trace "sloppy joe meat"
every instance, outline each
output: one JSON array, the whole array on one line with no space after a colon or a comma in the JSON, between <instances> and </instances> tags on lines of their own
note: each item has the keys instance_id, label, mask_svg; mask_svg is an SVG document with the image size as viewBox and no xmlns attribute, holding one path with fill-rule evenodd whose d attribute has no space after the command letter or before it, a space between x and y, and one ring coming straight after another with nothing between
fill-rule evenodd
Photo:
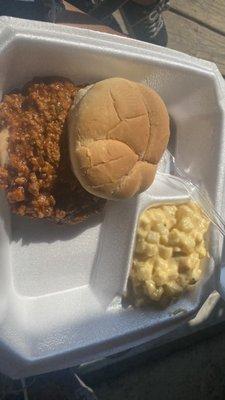
<instances>
[{"instance_id":1,"label":"sloppy joe meat","mask_svg":"<svg viewBox=\"0 0 225 400\"><path fill-rule=\"evenodd\" d=\"M70 165L67 139L66 118L75 95L79 88L67 79L54 79L34 81L25 86L22 91L5 95L0 105L0 133L7 128L9 133L8 142L8 159L7 164L0 167L0 187L6 190L9 203L13 212L22 216L26 215L33 218L46 218L64 223L75 223L83 220L92 213L100 211L104 205L105 201L86 192L82 187L72 172Z\"/></svg>"}]
</instances>

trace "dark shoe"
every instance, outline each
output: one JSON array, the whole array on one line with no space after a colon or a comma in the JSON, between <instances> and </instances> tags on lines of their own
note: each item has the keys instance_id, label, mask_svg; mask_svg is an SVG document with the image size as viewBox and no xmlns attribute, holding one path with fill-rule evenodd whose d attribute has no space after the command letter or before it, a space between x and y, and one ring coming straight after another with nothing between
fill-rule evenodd
<instances>
[{"instance_id":1,"label":"dark shoe","mask_svg":"<svg viewBox=\"0 0 225 400\"><path fill-rule=\"evenodd\" d=\"M121 10L122 15L124 18L130 32L134 37L140 40L163 46L166 46L168 39L165 24L161 13L168 8L169 0L160 0L149 6L143 6L129 1Z\"/></svg>"}]
</instances>

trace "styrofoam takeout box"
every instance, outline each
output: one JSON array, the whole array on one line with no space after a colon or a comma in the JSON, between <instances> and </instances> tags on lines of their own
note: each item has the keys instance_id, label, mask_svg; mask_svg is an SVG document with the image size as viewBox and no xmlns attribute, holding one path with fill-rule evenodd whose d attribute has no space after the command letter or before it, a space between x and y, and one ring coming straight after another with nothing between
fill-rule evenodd
<instances>
[{"instance_id":1,"label":"styrofoam takeout box","mask_svg":"<svg viewBox=\"0 0 225 400\"><path fill-rule=\"evenodd\" d=\"M217 273L208 274L200 285L163 311L123 309L120 300L127 277L127 262L134 240L134 232L139 211L151 203L152 197L159 200L162 193L168 193L168 199L175 199L172 187L167 187L157 178L152 188L137 198L122 202L108 202L104 214L90 219L83 224L72 227L59 227L53 224L11 216L3 194L1 199L0 226L0 370L13 377L21 377L70 366L112 354L157 337L175 328L183 319L195 314L208 295L217 287ZM224 169L223 156L225 152L224 136L225 90L221 75L214 64L188 56L178 52L133 40L107 34L31 21L2 17L0 21L0 85L1 93L23 85L35 76L51 76L55 75L67 77L78 83L91 83L107 77L118 76L145 82L155 88L165 101L172 119L173 141L172 145L178 165L196 180L202 180L217 210L222 212L224 204Z\"/></svg>"}]
</instances>

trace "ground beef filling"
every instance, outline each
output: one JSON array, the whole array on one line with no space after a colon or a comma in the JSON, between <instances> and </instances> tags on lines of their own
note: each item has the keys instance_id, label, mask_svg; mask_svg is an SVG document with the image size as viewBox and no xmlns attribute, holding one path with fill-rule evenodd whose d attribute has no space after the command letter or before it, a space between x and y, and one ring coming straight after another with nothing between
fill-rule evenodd
<instances>
[{"instance_id":1,"label":"ground beef filling","mask_svg":"<svg viewBox=\"0 0 225 400\"><path fill-rule=\"evenodd\" d=\"M0 106L0 136L7 128L9 133L8 144L8 163L0 167L0 188L5 189L12 211L22 216L26 215L33 218L45 218L64 223L76 223L82 221L91 214L99 211L103 208L105 201L86 192L78 182L71 170L68 151L67 134L65 123L67 115L75 95L79 88L67 80L54 79L50 81L31 82L20 92L5 95Z\"/></svg>"}]
</instances>

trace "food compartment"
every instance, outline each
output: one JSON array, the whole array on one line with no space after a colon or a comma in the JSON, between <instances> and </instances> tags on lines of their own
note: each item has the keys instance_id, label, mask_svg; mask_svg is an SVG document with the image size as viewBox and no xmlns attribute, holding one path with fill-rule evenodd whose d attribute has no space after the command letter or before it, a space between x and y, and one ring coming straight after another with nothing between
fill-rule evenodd
<instances>
[{"instance_id":1,"label":"food compartment","mask_svg":"<svg viewBox=\"0 0 225 400\"><path fill-rule=\"evenodd\" d=\"M142 195L136 222L136 228L130 253L130 263L126 280L125 295L128 301L137 306L146 306L153 307L158 304L169 307L171 300L179 305L183 297L196 296L201 292L203 283L210 279L215 263L213 244L215 248L215 230L206 216L202 213L200 204L193 205L182 209L181 206L191 202L195 203L180 180L173 177L171 181L170 175L158 173L156 181L151 188ZM180 228L182 213L190 214L189 222L192 226L189 235ZM149 220L145 212L152 209L149 214L158 224L157 229L149 230L150 237L148 241L146 235ZM133 259L136 266L132 269ZM170 206L179 206L175 210ZM178 246L185 245L183 250ZM166 209L159 208L166 205ZM170 236L172 241L168 242ZM163 225L166 220L166 227Z\"/></svg>"},{"instance_id":2,"label":"food compartment","mask_svg":"<svg viewBox=\"0 0 225 400\"><path fill-rule=\"evenodd\" d=\"M214 81L214 75L200 66L192 66L190 61L177 63L173 62L173 56L164 55L158 56L159 49L152 48L146 51L135 49L136 43L132 46L124 42L124 53L118 50L122 44L118 43L118 49L116 44L108 43L106 38L100 34L89 33L89 44L86 43L86 32L79 33L77 40L75 36L76 30L57 26L50 29L47 24L36 34L32 35L36 25L26 21L26 25L29 30L29 35L23 24L20 32L15 35L9 30L4 33L6 37L0 56L0 90L4 92L23 86L27 82L35 77L59 76L71 79L75 83L89 84L110 77L117 76L145 83L157 91L164 101L168 109L176 136L175 144L173 149L179 167L186 171L194 179L202 179L207 190L212 200L216 202L216 194L220 184L220 178L215 167L215 160L222 159L222 136L215 133L222 132L223 120L222 108L214 106L217 102L217 88ZM115 42L119 38L113 38Z\"/></svg>"},{"instance_id":3,"label":"food compartment","mask_svg":"<svg viewBox=\"0 0 225 400\"><path fill-rule=\"evenodd\" d=\"M91 274L96 260L98 248L98 240L102 222L103 215L93 216L89 219L81 224L73 226L58 226L53 223L44 221L35 221L13 215L12 220L11 261L14 286L17 293L24 296L29 296L33 297L47 295L53 293L81 287L89 284Z\"/></svg>"}]
</instances>

